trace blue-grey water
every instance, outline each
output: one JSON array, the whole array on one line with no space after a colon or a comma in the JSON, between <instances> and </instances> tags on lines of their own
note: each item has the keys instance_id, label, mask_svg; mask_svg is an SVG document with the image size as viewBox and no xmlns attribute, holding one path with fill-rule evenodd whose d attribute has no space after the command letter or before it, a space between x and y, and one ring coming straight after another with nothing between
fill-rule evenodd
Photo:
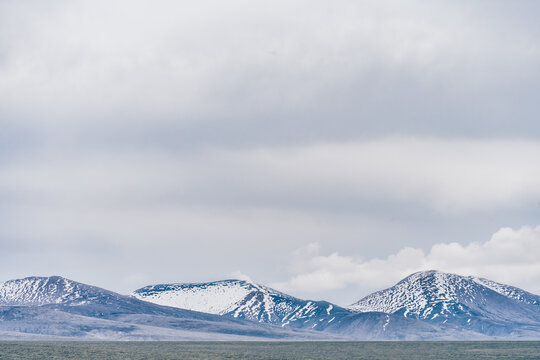
<instances>
[{"instance_id":1,"label":"blue-grey water","mask_svg":"<svg viewBox=\"0 0 540 360\"><path fill-rule=\"evenodd\" d=\"M207 360L218 359L388 359L458 359L462 360L501 359L540 359L540 341L504 342L498 342L0 342L0 359L124 359L203 359Z\"/></svg>"}]
</instances>

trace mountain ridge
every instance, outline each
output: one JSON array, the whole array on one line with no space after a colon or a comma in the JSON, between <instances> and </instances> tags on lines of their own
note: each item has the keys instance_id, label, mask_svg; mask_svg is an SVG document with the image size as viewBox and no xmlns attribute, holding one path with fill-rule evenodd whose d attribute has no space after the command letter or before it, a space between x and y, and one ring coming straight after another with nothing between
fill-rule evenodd
<instances>
[{"instance_id":1,"label":"mountain ridge","mask_svg":"<svg viewBox=\"0 0 540 360\"><path fill-rule=\"evenodd\" d=\"M284 340L437 340L540 339L540 296L525 291L519 288L476 277L458 275L432 270L411 274L389 288L370 294L348 307L343 307L324 301L303 300L263 285L241 280L230 279L204 283L179 283L150 285L134 291L133 296L123 295L101 288L81 283L58 276L24 278L0 282L0 334L21 334L21 338L44 337L119 340Z\"/></svg>"}]
</instances>

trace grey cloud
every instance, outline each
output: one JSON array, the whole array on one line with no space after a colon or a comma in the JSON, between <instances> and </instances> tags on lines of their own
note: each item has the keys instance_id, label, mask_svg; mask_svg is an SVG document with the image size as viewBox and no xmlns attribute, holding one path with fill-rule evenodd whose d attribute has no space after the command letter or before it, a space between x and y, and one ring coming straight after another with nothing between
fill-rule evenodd
<instances>
[{"instance_id":1,"label":"grey cloud","mask_svg":"<svg viewBox=\"0 0 540 360\"><path fill-rule=\"evenodd\" d=\"M5 121L29 121L32 126L55 125L68 132L98 128L108 132L109 125L142 127L141 131L176 131L179 141L218 141L234 144L249 138L267 142L354 138L392 133L437 134L460 136L537 136L535 92L537 88L539 49L537 45L538 27L528 23L520 25L517 20L532 10L519 3L513 9L514 18L507 18L504 5L441 2L428 6L413 2L404 7L397 2L383 2L376 6L361 2L274 4L234 2L225 7L213 2L196 4L170 2L157 7L145 2L96 2L91 6L72 1L32 12L34 21L14 4L8 15L25 21L7 22L8 34L20 32L17 38L4 37L0 45L8 55L1 72L5 80L0 96Z\"/></svg>"},{"instance_id":2,"label":"grey cloud","mask_svg":"<svg viewBox=\"0 0 540 360\"><path fill-rule=\"evenodd\" d=\"M436 242L470 242L503 226L517 227L537 220L539 108L537 107L540 24L535 20L540 6L533 2L477 1L408 2L396 1L227 1L161 1L1 1L0 6L0 245L9 258L0 267L5 277L52 272L113 288L121 280L139 287L146 281L191 281L215 279L238 270L260 281L275 282L286 277L289 250L314 240L329 249L366 256L387 256L406 245L427 249ZM248 258L242 255L252 247L260 251ZM162 257L148 259L152 250ZM203 266L193 259L205 258Z\"/></svg>"},{"instance_id":3,"label":"grey cloud","mask_svg":"<svg viewBox=\"0 0 540 360\"><path fill-rule=\"evenodd\" d=\"M390 137L359 142L317 143L302 146L262 147L237 150L215 148L196 153L180 155L176 153L142 149L130 151L120 150L69 154L60 152L44 153L33 158L22 159L3 165L0 185L14 193L41 194L50 202L46 196L52 195L57 204L84 202L113 205L117 202L155 200L175 200L197 206L252 206L286 208L302 204L329 209L332 205L365 202L409 203L425 206L439 212L456 213L531 205L540 197L540 168L537 163L540 152L539 142L512 140L469 140Z\"/></svg>"}]
</instances>

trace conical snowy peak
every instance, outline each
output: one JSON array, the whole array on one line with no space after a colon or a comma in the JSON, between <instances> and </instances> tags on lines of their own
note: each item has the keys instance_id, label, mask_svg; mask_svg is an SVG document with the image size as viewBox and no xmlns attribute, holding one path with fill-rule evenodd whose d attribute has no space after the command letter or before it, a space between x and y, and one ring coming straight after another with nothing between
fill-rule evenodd
<instances>
[{"instance_id":1,"label":"conical snowy peak","mask_svg":"<svg viewBox=\"0 0 540 360\"><path fill-rule=\"evenodd\" d=\"M471 282L460 276L436 271L426 271L412 274L399 282L391 288L374 293L362 299L348 308L359 312L378 311L389 313L401 312L405 317L426 318L439 316L456 312L464 312L468 311L458 304L458 297L468 296L471 300L475 298L477 287L471 287Z\"/></svg>"},{"instance_id":2,"label":"conical snowy peak","mask_svg":"<svg viewBox=\"0 0 540 360\"><path fill-rule=\"evenodd\" d=\"M499 332L508 332L525 324L538 323L540 319L540 297L517 288L480 278L446 273L434 270L415 273L402 280L392 287L372 294L351 305L349 309L359 312L366 312L379 311L433 322L454 324L464 326L493 335Z\"/></svg>"},{"instance_id":3,"label":"conical snowy peak","mask_svg":"<svg viewBox=\"0 0 540 360\"><path fill-rule=\"evenodd\" d=\"M412 274L399 282L391 288L376 292L351 305L350 309L361 312L378 311L389 313L401 313L405 316L425 319L445 315L454 315L460 313L470 313L471 309L483 306L490 297L497 299L497 295L528 305L540 305L540 297L529 293L520 289L485 279L468 276L463 276L432 270Z\"/></svg>"}]
</instances>

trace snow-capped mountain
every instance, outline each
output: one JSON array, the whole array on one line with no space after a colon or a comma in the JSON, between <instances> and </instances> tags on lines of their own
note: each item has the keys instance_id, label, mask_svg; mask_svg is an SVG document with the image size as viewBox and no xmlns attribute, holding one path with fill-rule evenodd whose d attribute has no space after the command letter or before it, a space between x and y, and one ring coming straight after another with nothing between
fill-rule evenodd
<instances>
[{"instance_id":1,"label":"snow-capped mountain","mask_svg":"<svg viewBox=\"0 0 540 360\"><path fill-rule=\"evenodd\" d=\"M305 332L260 324L245 320L228 318L222 316L163 306L140 300L134 297L122 295L100 288L80 283L57 276L51 277L32 277L0 283L0 332L14 334L21 333L51 336L99 339L168 340L223 340L306 339L318 338L327 339L332 336L321 334L309 334Z\"/></svg>"},{"instance_id":2,"label":"snow-capped mountain","mask_svg":"<svg viewBox=\"0 0 540 360\"><path fill-rule=\"evenodd\" d=\"M133 292L133 295L139 299L163 305L250 320L265 323L275 324L284 327L307 328L323 328L337 319L351 314L350 311L324 301L316 301L302 300L280 292L265 286L241 280L223 280L206 283L164 284L147 286Z\"/></svg>"},{"instance_id":3,"label":"snow-capped mountain","mask_svg":"<svg viewBox=\"0 0 540 360\"><path fill-rule=\"evenodd\" d=\"M538 331L540 324L540 297L514 287L475 277L457 275L436 271L426 271L413 274L402 280L392 287L369 295L347 308L359 312L371 312L376 311L399 315L408 318L419 319L433 323L458 325L487 335L502 336L519 332L525 330Z\"/></svg>"},{"instance_id":4,"label":"snow-capped mountain","mask_svg":"<svg viewBox=\"0 0 540 360\"><path fill-rule=\"evenodd\" d=\"M151 285L137 290L132 294L138 298L158 304L216 314L226 317L248 319L259 323L277 325L283 328L293 328L307 330L317 333L324 333L342 336L350 339L373 340L469 339L482 339L483 337L469 331L454 327L442 329L439 325L427 323L417 319L410 319L397 315L378 312L360 313L323 301L302 300L262 285L240 280L223 280L206 283L190 283Z\"/></svg>"}]
</instances>

